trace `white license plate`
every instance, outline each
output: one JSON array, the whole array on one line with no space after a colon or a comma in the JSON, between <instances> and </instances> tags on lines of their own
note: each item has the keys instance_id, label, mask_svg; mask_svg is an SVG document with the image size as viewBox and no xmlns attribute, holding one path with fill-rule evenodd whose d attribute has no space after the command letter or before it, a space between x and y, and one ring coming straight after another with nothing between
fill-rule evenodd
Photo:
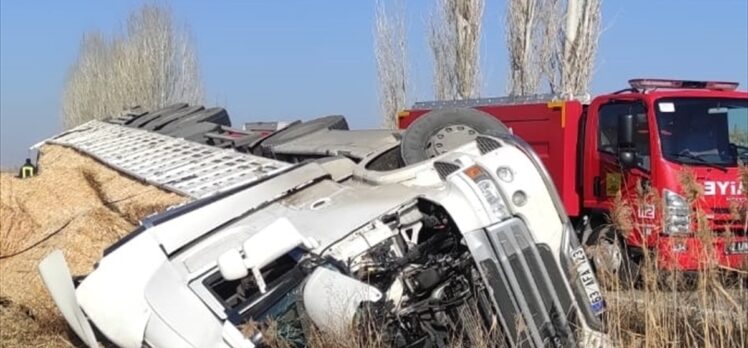
<instances>
[{"instance_id":1,"label":"white license plate","mask_svg":"<svg viewBox=\"0 0 748 348\"><path fill-rule=\"evenodd\" d=\"M737 242L733 242L727 245L726 249L726 253L731 254L748 254L748 241L741 241Z\"/></svg>"},{"instance_id":2,"label":"white license plate","mask_svg":"<svg viewBox=\"0 0 748 348\"><path fill-rule=\"evenodd\" d=\"M583 249L580 247L572 252L572 258L574 261L577 275L581 281L584 289L589 301L592 311L597 315L601 314L605 309L604 302L600 288L594 273Z\"/></svg>"}]
</instances>

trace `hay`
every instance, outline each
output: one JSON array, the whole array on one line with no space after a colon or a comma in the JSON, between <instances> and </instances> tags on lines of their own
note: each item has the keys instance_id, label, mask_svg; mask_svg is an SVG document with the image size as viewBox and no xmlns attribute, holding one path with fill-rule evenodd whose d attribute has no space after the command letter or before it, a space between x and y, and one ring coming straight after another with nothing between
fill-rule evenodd
<instances>
[{"instance_id":1,"label":"hay","mask_svg":"<svg viewBox=\"0 0 748 348\"><path fill-rule=\"evenodd\" d=\"M41 148L40 175L22 181L10 173L0 173L0 267L0 321L2 346L50 346L69 347L65 325L42 283L37 270L38 262L54 249L62 249L73 275L89 274L94 263L100 259L103 249L132 230L141 218L185 201L184 197L149 186L122 175L98 162L71 149L52 145ZM6 257L21 252L18 256Z\"/></svg>"},{"instance_id":2,"label":"hay","mask_svg":"<svg viewBox=\"0 0 748 348\"><path fill-rule=\"evenodd\" d=\"M5 347L70 347L75 345L71 341L63 332L64 323L61 318L55 323L47 322L46 325L40 325L40 323L28 307L15 303L4 297L0 297L0 322L3 326L0 330L0 346Z\"/></svg>"}]
</instances>

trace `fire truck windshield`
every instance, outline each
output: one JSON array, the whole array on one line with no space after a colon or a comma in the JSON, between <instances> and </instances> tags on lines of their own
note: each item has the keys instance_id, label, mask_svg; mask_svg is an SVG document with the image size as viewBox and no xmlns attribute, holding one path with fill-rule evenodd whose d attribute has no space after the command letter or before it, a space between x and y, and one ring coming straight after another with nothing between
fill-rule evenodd
<instances>
[{"instance_id":1,"label":"fire truck windshield","mask_svg":"<svg viewBox=\"0 0 748 348\"><path fill-rule=\"evenodd\" d=\"M740 163L748 163L748 100L744 99L714 98L666 98L655 101L655 109L663 155L668 161L697 166L728 167L736 166Z\"/></svg>"}]
</instances>

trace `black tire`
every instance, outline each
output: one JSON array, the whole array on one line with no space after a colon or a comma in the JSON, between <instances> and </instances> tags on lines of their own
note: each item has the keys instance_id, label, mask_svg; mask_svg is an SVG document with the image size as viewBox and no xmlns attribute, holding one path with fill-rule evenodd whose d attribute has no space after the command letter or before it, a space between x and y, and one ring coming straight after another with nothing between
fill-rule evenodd
<instances>
[{"instance_id":1,"label":"black tire","mask_svg":"<svg viewBox=\"0 0 748 348\"><path fill-rule=\"evenodd\" d=\"M273 151L273 147L309 134L322 130L349 130L348 125L344 116L340 115L332 115L314 119L306 122L294 124L285 129L278 132L264 139L260 145L263 155L272 155Z\"/></svg>"},{"instance_id":2,"label":"black tire","mask_svg":"<svg viewBox=\"0 0 748 348\"><path fill-rule=\"evenodd\" d=\"M158 113L149 113L147 114L142 116L129 123L127 123L127 126L135 128L139 128L144 125L151 121L156 119L162 115Z\"/></svg>"},{"instance_id":3,"label":"black tire","mask_svg":"<svg viewBox=\"0 0 748 348\"><path fill-rule=\"evenodd\" d=\"M141 127L143 129L155 131L160 129L166 125L170 123L175 122L182 118L204 110L204 106L191 106L193 107L184 108L172 113L163 115L156 119L146 124Z\"/></svg>"},{"instance_id":4,"label":"black tire","mask_svg":"<svg viewBox=\"0 0 748 348\"><path fill-rule=\"evenodd\" d=\"M183 138L189 140L205 144L207 143L207 139L204 134L217 131L220 129L220 125L214 123L206 122L202 122L204 123L189 124L184 127L180 127L166 132L160 131L158 132L163 134L168 135L179 138Z\"/></svg>"},{"instance_id":5,"label":"black tire","mask_svg":"<svg viewBox=\"0 0 748 348\"><path fill-rule=\"evenodd\" d=\"M610 289L615 287L615 283L610 281L617 277L619 288L626 289L634 288L640 282L641 262L628 248L625 244L623 235L610 225L601 225L594 229L587 242L588 250L597 246L606 245L616 249L620 254L620 264L614 269L607 269L597 261L599 256L591 255L590 260L597 272L598 277L604 287ZM591 249L595 252L595 249Z\"/></svg>"},{"instance_id":6,"label":"black tire","mask_svg":"<svg viewBox=\"0 0 748 348\"><path fill-rule=\"evenodd\" d=\"M421 117L408 127L403 135L401 145L401 154L406 165L417 163L434 156L429 154L432 145L432 137L436 136L441 130L451 128L450 126L458 127L462 126L474 130L477 134L490 135L500 135L509 133L507 127L500 121L487 113L473 109L442 109L431 111ZM451 150L457 146L450 146L442 148L443 152Z\"/></svg>"},{"instance_id":7,"label":"black tire","mask_svg":"<svg viewBox=\"0 0 748 348\"><path fill-rule=\"evenodd\" d=\"M180 128L189 127L192 125L207 122L209 122L225 126L232 126L227 112L224 108L214 107L197 112L185 115L161 127L160 130L165 131L173 131Z\"/></svg>"},{"instance_id":8,"label":"black tire","mask_svg":"<svg viewBox=\"0 0 748 348\"><path fill-rule=\"evenodd\" d=\"M133 122L139 118L144 117L149 114L149 112L144 110L138 106L138 107L131 109L126 115L127 118L121 119L120 120L119 124L122 125L127 125Z\"/></svg>"},{"instance_id":9,"label":"black tire","mask_svg":"<svg viewBox=\"0 0 748 348\"><path fill-rule=\"evenodd\" d=\"M189 105L185 103L177 103L150 112L126 124L134 128L140 128L150 122L164 115L172 113L187 107Z\"/></svg>"}]
</instances>

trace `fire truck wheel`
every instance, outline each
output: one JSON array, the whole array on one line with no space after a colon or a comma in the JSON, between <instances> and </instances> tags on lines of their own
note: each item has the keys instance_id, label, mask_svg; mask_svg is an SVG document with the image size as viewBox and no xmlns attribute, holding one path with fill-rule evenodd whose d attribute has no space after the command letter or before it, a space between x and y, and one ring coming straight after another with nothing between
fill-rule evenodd
<instances>
[{"instance_id":1,"label":"fire truck wheel","mask_svg":"<svg viewBox=\"0 0 748 348\"><path fill-rule=\"evenodd\" d=\"M435 157L471 141L480 134L487 135L498 135L510 133L505 125L494 117L484 112L473 109L440 109L431 111L419 118L407 129L402 138L401 147L401 153L406 165L417 163L427 159Z\"/></svg>"},{"instance_id":2,"label":"fire truck wheel","mask_svg":"<svg viewBox=\"0 0 748 348\"><path fill-rule=\"evenodd\" d=\"M622 235L617 232L615 228L609 225L605 225L599 227L594 230L588 240L586 247L590 258L596 270L601 282L605 287L610 288L614 287L615 281L613 281L616 277L621 288L633 288L638 281L639 275L639 262L633 259L624 243Z\"/></svg>"}]
</instances>

